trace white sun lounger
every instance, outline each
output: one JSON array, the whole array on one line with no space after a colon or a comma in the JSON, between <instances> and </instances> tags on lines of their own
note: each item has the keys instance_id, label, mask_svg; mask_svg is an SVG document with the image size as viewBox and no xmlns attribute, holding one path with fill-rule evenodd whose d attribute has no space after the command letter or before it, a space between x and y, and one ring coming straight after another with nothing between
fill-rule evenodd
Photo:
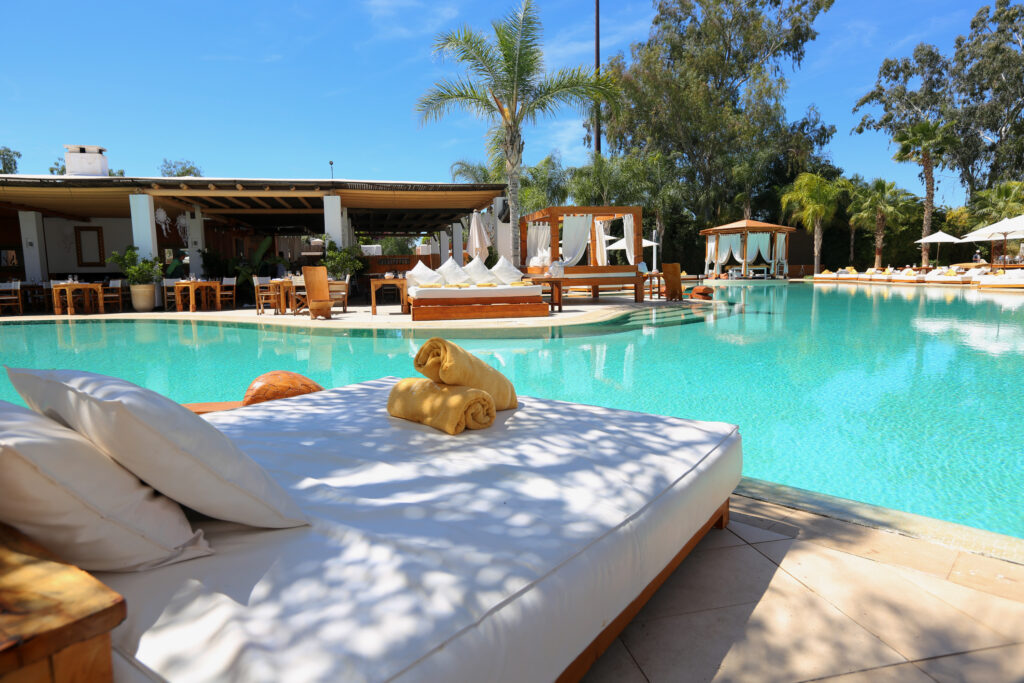
<instances>
[{"instance_id":1,"label":"white sun lounger","mask_svg":"<svg viewBox=\"0 0 1024 683\"><path fill-rule=\"evenodd\" d=\"M578 677L628 620L646 598L638 601L723 513L741 472L741 442L736 426L663 417L525 397L516 411L500 412L494 427L453 436L387 416L384 408L393 377L206 416L293 494L313 527L264 531L216 521L199 521L216 554L143 573L96 575L126 598L128 619L112 633L119 675L135 678L146 668L171 680L313 681L317 680L552 681L564 672Z\"/></svg>"}]
</instances>

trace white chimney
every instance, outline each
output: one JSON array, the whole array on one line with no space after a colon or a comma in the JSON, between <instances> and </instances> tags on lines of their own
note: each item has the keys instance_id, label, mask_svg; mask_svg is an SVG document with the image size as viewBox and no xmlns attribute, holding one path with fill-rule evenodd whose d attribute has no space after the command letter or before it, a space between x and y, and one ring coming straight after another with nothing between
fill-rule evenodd
<instances>
[{"instance_id":1,"label":"white chimney","mask_svg":"<svg viewBox=\"0 0 1024 683\"><path fill-rule=\"evenodd\" d=\"M108 160L104 153L106 149L98 146L80 145L64 145L65 151L65 175L82 176L108 176Z\"/></svg>"}]
</instances>

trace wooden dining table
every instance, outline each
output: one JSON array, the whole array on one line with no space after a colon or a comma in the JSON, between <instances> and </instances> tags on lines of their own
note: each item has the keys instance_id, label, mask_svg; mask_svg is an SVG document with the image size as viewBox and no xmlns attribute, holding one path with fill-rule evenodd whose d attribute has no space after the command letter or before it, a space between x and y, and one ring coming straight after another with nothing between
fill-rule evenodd
<instances>
[{"instance_id":1,"label":"wooden dining table","mask_svg":"<svg viewBox=\"0 0 1024 683\"><path fill-rule=\"evenodd\" d=\"M289 310L295 310L296 305L295 288L294 282L290 279L272 279L269 284L271 291L276 295L275 314L281 314L285 313Z\"/></svg>"},{"instance_id":2,"label":"wooden dining table","mask_svg":"<svg viewBox=\"0 0 1024 683\"><path fill-rule=\"evenodd\" d=\"M221 310L220 291L221 283L215 280L211 281L199 280L180 280L174 284L176 308L178 312L183 311L182 296L186 290L189 296L189 311L194 313L197 309L197 298L203 298L207 310L209 307L209 298L211 294L216 310ZM201 290L209 290L204 292Z\"/></svg>"},{"instance_id":3,"label":"wooden dining table","mask_svg":"<svg viewBox=\"0 0 1024 683\"><path fill-rule=\"evenodd\" d=\"M94 294L97 302L99 314L105 313L102 289L103 285L99 283L67 282L68 283L55 283L52 287L52 293L54 314L64 314L64 306L62 302L62 294L67 303L67 314L72 315L76 314L74 303L74 293L82 290L85 310L86 314L92 312L92 307L90 295Z\"/></svg>"}]
</instances>

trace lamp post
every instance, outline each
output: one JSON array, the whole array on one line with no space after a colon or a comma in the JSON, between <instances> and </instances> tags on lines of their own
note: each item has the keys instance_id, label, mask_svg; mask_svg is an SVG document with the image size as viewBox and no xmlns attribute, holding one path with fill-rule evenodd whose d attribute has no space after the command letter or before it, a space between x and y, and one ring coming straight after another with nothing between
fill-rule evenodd
<instances>
[{"instance_id":1,"label":"lamp post","mask_svg":"<svg viewBox=\"0 0 1024 683\"><path fill-rule=\"evenodd\" d=\"M331 179L333 180L333 160L330 160L329 162Z\"/></svg>"}]
</instances>

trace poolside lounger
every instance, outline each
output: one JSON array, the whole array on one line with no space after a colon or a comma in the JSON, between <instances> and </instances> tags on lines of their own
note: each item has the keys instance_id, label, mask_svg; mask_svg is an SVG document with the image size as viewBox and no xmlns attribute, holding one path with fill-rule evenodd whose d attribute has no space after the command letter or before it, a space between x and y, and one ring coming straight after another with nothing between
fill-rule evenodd
<instances>
[{"instance_id":1,"label":"poolside lounger","mask_svg":"<svg viewBox=\"0 0 1024 683\"><path fill-rule=\"evenodd\" d=\"M979 288L992 290L1005 289L1024 289L1024 269L1008 269L1000 273L998 269L995 274L982 274L977 276L974 281Z\"/></svg>"},{"instance_id":2,"label":"poolside lounger","mask_svg":"<svg viewBox=\"0 0 1024 683\"><path fill-rule=\"evenodd\" d=\"M813 276L813 281L816 282L822 281L831 283L836 281L840 274L841 273L826 270Z\"/></svg>"},{"instance_id":3,"label":"poolside lounger","mask_svg":"<svg viewBox=\"0 0 1024 683\"><path fill-rule=\"evenodd\" d=\"M845 282L856 281L860 275L855 268L849 266L845 268L837 271L837 280Z\"/></svg>"},{"instance_id":4,"label":"poolside lounger","mask_svg":"<svg viewBox=\"0 0 1024 683\"><path fill-rule=\"evenodd\" d=\"M925 277L926 284L955 285L963 285L967 284L969 280L964 278L964 274L952 268L936 268L928 273Z\"/></svg>"},{"instance_id":5,"label":"poolside lounger","mask_svg":"<svg viewBox=\"0 0 1024 683\"><path fill-rule=\"evenodd\" d=\"M889 267L880 272L876 270L869 278L871 282L891 282L894 271L894 268Z\"/></svg>"},{"instance_id":6,"label":"poolside lounger","mask_svg":"<svg viewBox=\"0 0 1024 683\"><path fill-rule=\"evenodd\" d=\"M143 666L170 680L380 680L509 681L578 679L709 528L727 522L727 499L741 476L741 441L736 427L524 397L518 410L501 412L493 427L452 437L425 426L387 417L384 408L393 377L222 412L207 418L286 488L312 522L312 527L266 531L215 521L198 521L216 554L138 574L96 573L98 578L125 597L129 618L112 633L118 671Z\"/></svg>"},{"instance_id":7,"label":"poolside lounger","mask_svg":"<svg viewBox=\"0 0 1024 683\"><path fill-rule=\"evenodd\" d=\"M920 273L913 268L908 267L900 271L895 272L890 279L894 283L902 283L906 284L913 283L925 283L925 273Z\"/></svg>"}]
</instances>

